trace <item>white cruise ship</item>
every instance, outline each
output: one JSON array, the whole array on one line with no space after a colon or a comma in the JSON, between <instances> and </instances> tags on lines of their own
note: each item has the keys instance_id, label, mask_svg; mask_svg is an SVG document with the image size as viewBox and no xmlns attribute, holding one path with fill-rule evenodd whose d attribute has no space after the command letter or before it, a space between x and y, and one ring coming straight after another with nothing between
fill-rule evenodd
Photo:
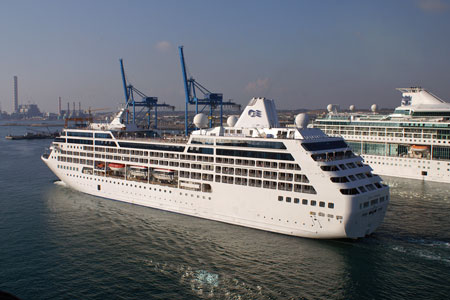
<instances>
[{"instance_id":1,"label":"white cruise ship","mask_svg":"<svg viewBox=\"0 0 450 300\"><path fill-rule=\"evenodd\" d=\"M319 129L306 128L305 115L299 115L296 119L297 128L280 128L273 99L253 98L238 119L230 116L227 127L204 128L206 117L200 113L193 119L198 128L188 138L175 136L168 138L157 137L147 131L127 130L121 119L121 113L109 124L92 124L86 129L63 129L61 136L55 139L50 148L50 152L43 155L42 159L61 181L73 189L93 195L188 215L294 236L314 238L360 238L372 233L383 221L389 200L389 187L381 183L380 177L373 175L369 166L362 163L362 157L354 155L342 138L328 137Z\"/></svg>"},{"instance_id":2,"label":"white cruise ship","mask_svg":"<svg viewBox=\"0 0 450 300\"><path fill-rule=\"evenodd\" d=\"M373 104L373 113L336 112L329 104L329 113L323 118L316 119L309 127L322 129L327 135L343 137L354 152L362 156L365 162L371 166L376 174L440 182L450 182L450 105L429 92L419 87L396 89L402 92L401 106L397 107L393 113L388 115L377 114Z\"/></svg>"}]
</instances>

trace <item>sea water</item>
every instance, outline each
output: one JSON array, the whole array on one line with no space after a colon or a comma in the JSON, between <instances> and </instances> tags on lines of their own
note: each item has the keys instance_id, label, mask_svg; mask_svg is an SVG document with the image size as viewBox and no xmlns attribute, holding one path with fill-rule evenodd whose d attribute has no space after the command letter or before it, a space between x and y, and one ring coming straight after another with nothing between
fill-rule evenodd
<instances>
[{"instance_id":1,"label":"sea water","mask_svg":"<svg viewBox=\"0 0 450 300\"><path fill-rule=\"evenodd\" d=\"M450 184L431 183L414 180L383 178L391 187L391 201L383 224L372 236L357 240L315 240L281 235L182 215L86 195L54 182L56 178L39 158L52 140L4 140L5 134L25 134L26 128L0 126L0 290L11 293L22 299L447 299L450 294Z\"/></svg>"}]
</instances>

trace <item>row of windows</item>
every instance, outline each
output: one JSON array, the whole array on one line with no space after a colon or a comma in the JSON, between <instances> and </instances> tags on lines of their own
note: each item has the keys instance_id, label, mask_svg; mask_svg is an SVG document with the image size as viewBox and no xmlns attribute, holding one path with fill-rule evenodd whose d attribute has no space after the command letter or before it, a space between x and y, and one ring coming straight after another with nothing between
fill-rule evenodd
<instances>
[{"instance_id":1,"label":"row of windows","mask_svg":"<svg viewBox=\"0 0 450 300\"><path fill-rule=\"evenodd\" d=\"M352 151L348 150L347 151L329 152L322 153L318 154L312 154L311 156L314 161L334 161L352 158L356 157L355 156Z\"/></svg>"},{"instance_id":2,"label":"row of windows","mask_svg":"<svg viewBox=\"0 0 450 300\"><path fill-rule=\"evenodd\" d=\"M343 148L348 148L347 144L342 140L337 140L339 141L334 141L314 142L305 142L301 144L304 149L308 151L316 151L329 150L333 150Z\"/></svg>"},{"instance_id":3,"label":"row of windows","mask_svg":"<svg viewBox=\"0 0 450 300\"><path fill-rule=\"evenodd\" d=\"M95 152L107 152L136 155L141 156L146 156L170 158L197 161L214 162L214 157L208 156L200 156L184 154L168 153L149 151L136 150L109 148L95 147ZM236 158L216 157L216 163L223 163L240 165L261 167L274 168L293 170L301 170L301 167L297 164L291 163L249 160ZM93 151L93 148L85 145L84 150L89 151Z\"/></svg>"},{"instance_id":4,"label":"row of windows","mask_svg":"<svg viewBox=\"0 0 450 300\"><path fill-rule=\"evenodd\" d=\"M92 145L93 144L93 140L74 139L68 138L67 139L67 143L76 144ZM55 140L56 142L56 139Z\"/></svg>"},{"instance_id":5,"label":"row of windows","mask_svg":"<svg viewBox=\"0 0 450 300\"><path fill-rule=\"evenodd\" d=\"M347 121L340 121L320 120L316 120L315 127L320 128L327 126L330 128L336 128L339 126L342 128L346 128L351 129L356 127L354 126L361 126L361 128L369 129L377 128L377 127L389 130L394 129L400 127L410 127L414 126L418 127L439 128L448 128L450 124L444 123L428 123L410 122L406 123L404 122L400 123L396 122L362 122L346 120ZM406 130L407 128L403 128Z\"/></svg>"},{"instance_id":6,"label":"row of windows","mask_svg":"<svg viewBox=\"0 0 450 300\"><path fill-rule=\"evenodd\" d=\"M294 161L294 159L290 153L284 153L268 152L248 151L242 150L220 149L216 149L216 153L217 155L228 156L247 157L256 158L266 159L279 160L283 160Z\"/></svg>"},{"instance_id":7,"label":"row of windows","mask_svg":"<svg viewBox=\"0 0 450 300\"><path fill-rule=\"evenodd\" d=\"M254 187L261 187L269 189L276 189L285 191L312 194L317 194L317 193L313 186L308 185L285 183L287 182L279 182L266 180L252 179L222 175L215 175L215 182L220 182L229 184L248 185Z\"/></svg>"},{"instance_id":8,"label":"row of windows","mask_svg":"<svg viewBox=\"0 0 450 300\"><path fill-rule=\"evenodd\" d=\"M351 181L356 181L357 179L361 179L359 180L366 178L367 175L366 175L362 173L360 173L353 175L349 175L348 177L344 176L340 177L330 177L330 180L335 183L343 183Z\"/></svg>"},{"instance_id":9,"label":"row of windows","mask_svg":"<svg viewBox=\"0 0 450 300\"><path fill-rule=\"evenodd\" d=\"M188 149L188 153L193 153L206 154L210 155L214 154L214 150L213 148L195 147L189 147Z\"/></svg>"},{"instance_id":10,"label":"row of windows","mask_svg":"<svg viewBox=\"0 0 450 300\"><path fill-rule=\"evenodd\" d=\"M91 165L93 164L93 160L85 159L73 158L71 157L57 156L57 161L72 163L76 163L80 164Z\"/></svg>"},{"instance_id":11,"label":"row of windows","mask_svg":"<svg viewBox=\"0 0 450 300\"><path fill-rule=\"evenodd\" d=\"M284 200L289 203L293 202L293 203L297 204L308 205L309 202L310 206L315 206L317 205L317 201L316 200L312 200L308 201L307 199L301 199L301 203L299 198L294 198L288 197L278 196L278 201L282 202ZM325 208L326 207L326 203L322 201L319 201L319 205L317 206ZM327 205L328 208L333 209L334 209L334 203L330 202Z\"/></svg>"},{"instance_id":12,"label":"row of windows","mask_svg":"<svg viewBox=\"0 0 450 300\"><path fill-rule=\"evenodd\" d=\"M340 189L340 192L345 195L354 195L367 192L370 191L372 191L376 189L379 189L383 188L383 185L378 182L376 182L372 184L368 184L364 186L360 186L356 188L344 189Z\"/></svg>"},{"instance_id":13,"label":"row of windows","mask_svg":"<svg viewBox=\"0 0 450 300\"><path fill-rule=\"evenodd\" d=\"M186 160L208 162L214 162L214 157L209 156L205 156L182 154L147 151L138 150L118 149L111 148L95 147L96 152L106 152L140 156L145 156L170 158ZM216 163L221 163L260 167L285 169L292 170L301 170L301 168L298 164L281 162L247 160L243 159L222 157L215 157ZM76 155L83 155L80 153L61 150L61 154ZM119 156L114 156L114 159L119 160L129 161L128 157L124 158L120 158ZM92 151L95 149L89 146L84 146L83 149L87 151ZM112 156L102 155L100 156L96 155L97 158L106 158L111 159ZM86 155L92 158L92 153L88 153Z\"/></svg>"},{"instance_id":14,"label":"row of windows","mask_svg":"<svg viewBox=\"0 0 450 300\"><path fill-rule=\"evenodd\" d=\"M117 147L116 142L112 141L105 141L99 140L95 140L95 145L98 146L102 146Z\"/></svg>"},{"instance_id":15,"label":"row of windows","mask_svg":"<svg viewBox=\"0 0 450 300\"><path fill-rule=\"evenodd\" d=\"M66 135L69 136L81 137L85 137L92 138L93 135L92 132L78 132L66 131Z\"/></svg>"},{"instance_id":16,"label":"row of windows","mask_svg":"<svg viewBox=\"0 0 450 300\"><path fill-rule=\"evenodd\" d=\"M214 139L208 138L192 138L191 140L191 144L198 144L213 145L214 143Z\"/></svg>"},{"instance_id":17,"label":"row of windows","mask_svg":"<svg viewBox=\"0 0 450 300\"><path fill-rule=\"evenodd\" d=\"M324 171L337 171L357 168L359 167L363 167L364 165L362 162L358 161L356 162L351 162L346 164L332 165L327 165L321 166L321 169ZM368 175L367 174L367 173L365 174L369 177L373 177Z\"/></svg>"},{"instance_id":18,"label":"row of windows","mask_svg":"<svg viewBox=\"0 0 450 300\"><path fill-rule=\"evenodd\" d=\"M243 147L257 148L278 149L286 149L286 146L281 142L258 141L233 140L221 139L217 139L216 141L216 145L224 146Z\"/></svg>"},{"instance_id":19,"label":"row of windows","mask_svg":"<svg viewBox=\"0 0 450 300\"><path fill-rule=\"evenodd\" d=\"M370 204L370 206L374 206L378 204L378 203L382 203L386 200L387 201L389 200L389 196L387 195L385 196L381 196L383 197L373 199L369 201L363 202L365 203L360 203L359 208L362 209L368 208Z\"/></svg>"},{"instance_id":20,"label":"row of windows","mask_svg":"<svg viewBox=\"0 0 450 300\"><path fill-rule=\"evenodd\" d=\"M296 174L280 172L279 173L272 171L267 171L251 169L247 169L228 167L216 166L215 169L216 173L220 173L230 175L248 176L252 177L272 179L276 179L288 181L292 181L309 183L309 179L305 175L301 174Z\"/></svg>"},{"instance_id":21,"label":"row of windows","mask_svg":"<svg viewBox=\"0 0 450 300\"><path fill-rule=\"evenodd\" d=\"M95 138L111 139L112 138L110 134L108 133L95 133Z\"/></svg>"},{"instance_id":22,"label":"row of windows","mask_svg":"<svg viewBox=\"0 0 450 300\"><path fill-rule=\"evenodd\" d=\"M149 149L156 150L174 152L184 152L185 147L183 146L170 145L154 144L135 143L125 142L119 142L119 146L125 148Z\"/></svg>"},{"instance_id":23,"label":"row of windows","mask_svg":"<svg viewBox=\"0 0 450 300\"><path fill-rule=\"evenodd\" d=\"M78 171L78 167L74 167L62 165L57 165L57 168L68 170L74 171Z\"/></svg>"}]
</instances>

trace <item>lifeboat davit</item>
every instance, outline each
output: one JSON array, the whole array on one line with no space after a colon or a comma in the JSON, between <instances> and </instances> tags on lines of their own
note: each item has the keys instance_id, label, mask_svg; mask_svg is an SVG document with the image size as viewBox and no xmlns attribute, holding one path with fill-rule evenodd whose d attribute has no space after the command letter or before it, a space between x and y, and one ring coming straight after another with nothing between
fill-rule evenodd
<instances>
[{"instance_id":1,"label":"lifeboat davit","mask_svg":"<svg viewBox=\"0 0 450 300\"><path fill-rule=\"evenodd\" d=\"M109 163L108 166L111 170L116 171L120 171L124 170L125 166L124 164L114 163Z\"/></svg>"}]
</instances>

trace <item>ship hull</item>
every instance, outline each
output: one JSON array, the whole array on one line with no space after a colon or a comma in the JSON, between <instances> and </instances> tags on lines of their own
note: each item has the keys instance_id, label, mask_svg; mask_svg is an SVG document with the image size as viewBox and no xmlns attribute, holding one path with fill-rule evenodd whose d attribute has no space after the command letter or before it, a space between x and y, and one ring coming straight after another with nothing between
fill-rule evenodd
<instances>
[{"instance_id":1,"label":"ship hull","mask_svg":"<svg viewBox=\"0 0 450 300\"><path fill-rule=\"evenodd\" d=\"M450 164L446 161L416 159L405 157L393 157L373 155L366 155L364 154L360 156L363 157L366 163L370 165L373 169L373 172L379 175L397 177L427 181L446 183L450 183L450 170L449 172Z\"/></svg>"},{"instance_id":2,"label":"ship hull","mask_svg":"<svg viewBox=\"0 0 450 300\"><path fill-rule=\"evenodd\" d=\"M73 171L59 169L56 161L42 156L43 160L59 179L69 187L80 192L100 197L191 216L288 235L302 237L320 239L359 238L372 234L381 223L384 218L388 201L372 210L369 215L367 210L358 210L358 203L372 196L366 195L364 199L353 197L348 203L344 210L352 213L342 213L342 219L338 220L334 217L321 216L306 209L298 209L294 204L274 201L279 193L275 190L263 190L259 188L247 187L244 194L241 187L213 183L214 193L205 193L161 185L155 185L147 182L139 182L116 178L111 178L87 174L80 175L80 171L74 171L77 165L73 164ZM386 190L381 190L377 196L386 194Z\"/></svg>"}]
</instances>

